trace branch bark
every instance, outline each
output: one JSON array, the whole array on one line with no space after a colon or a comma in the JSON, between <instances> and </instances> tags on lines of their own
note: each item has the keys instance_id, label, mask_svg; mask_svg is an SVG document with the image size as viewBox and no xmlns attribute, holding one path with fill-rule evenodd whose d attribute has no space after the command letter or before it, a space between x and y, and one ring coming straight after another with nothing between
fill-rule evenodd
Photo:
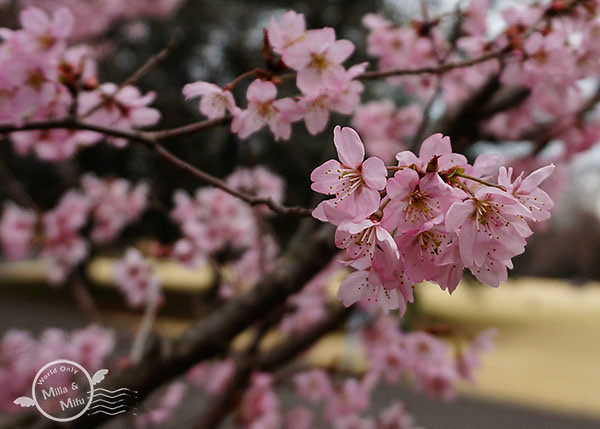
<instances>
[{"instance_id":1,"label":"branch bark","mask_svg":"<svg viewBox=\"0 0 600 429\"><path fill-rule=\"evenodd\" d=\"M216 429L235 407L238 402L254 371L271 372L290 362L316 342L324 335L339 326L351 313L351 309L337 305L324 319L317 322L298 335L290 337L262 355L251 354L247 355L238 362L235 373L227 387L219 396L214 399L206 413L197 421L201 422L196 429Z\"/></svg>"},{"instance_id":2,"label":"branch bark","mask_svg":"<svg viewBox=\"0 0 600 429\"><path fill-rule=\"evenodd\" d=\"M161 353L144 357L140 362L113 376L109 377L102 387L110 389L125 387L137 391L137 397L141 400L162 384L182 374L195 364L226 352L232 339L239 333L259 320L272 308L283 303L289 296L297 292L319 271L324 268L336 252L333 240L333 228L329 225L324 225L312 234L307 234L302 227L286 255L280 259L275 270L264 278L258 285L248 292L225 303L221 308L191 327L166 350ZM97 427L111 417L101 414L83 416L72 423L72 427L81 428ZM271 365L277 364L278 359L272 358ZM128 400L127 406L134 406L133 400Z\"/></svg>"}]
</instances>

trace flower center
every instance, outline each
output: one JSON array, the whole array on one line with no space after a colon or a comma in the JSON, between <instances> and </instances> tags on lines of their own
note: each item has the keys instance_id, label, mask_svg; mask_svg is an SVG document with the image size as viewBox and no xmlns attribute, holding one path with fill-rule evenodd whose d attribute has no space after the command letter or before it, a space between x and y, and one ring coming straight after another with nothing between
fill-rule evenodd
<instances>
[{"instance_id":1,"label":"flower center","mask_svg":"<svg viewBox=\"0 0 600 429\"><path fill-rule=\"evenodd\" d=\"M266 103L262 103L260 104L258 109L258 113L261 117L269 119L272 117L275 112L275 108L273 107L272 102L268 102Z\"/></svg>"},{"instance_id":2,"label":"flower center","mask_svg":"<svg viewBox=\"0 0 600 429\"><path fill-rule=\"evenodd\" d=\"M313 54L312 56L311 67L319 71L325 70L328 66L329 65L325 55L321 54Z\"/></svg>"}]
</instances>

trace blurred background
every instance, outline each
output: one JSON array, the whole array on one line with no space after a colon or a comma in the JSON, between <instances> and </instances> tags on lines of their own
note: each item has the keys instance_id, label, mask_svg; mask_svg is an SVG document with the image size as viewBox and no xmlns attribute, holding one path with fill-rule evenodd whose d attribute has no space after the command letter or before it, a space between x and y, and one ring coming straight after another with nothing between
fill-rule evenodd
<instances>
[{"instance_id":1,"label":"blurred background","mask_svg":"<svg viewBox=\"0 0 600 429\"><path fill-rule=\"evenodd\" d=\"M509 284L496 290L479 286L469 278L451 299L436 288L423 288L417 303L418 311L433 319L477 330L495 326L499 329L496 351L486 355L477 386L465 386L455 404L433 403L407 391L377 393L383 397L396 394L405 400L422 426L430 428L600 428L600 190L600 148L577 155L570 168L562 171L566 180L550 222L530 240L525 253L516 259ZM357 47L351 63L368 60L365 53L366 30L360 22L365 13L376 12L397 23L407 22L421 13L419 0L314 0L292 1L250 0L156 0L143 7L106 1L107 17L87 17L86 0L64 1L78 11L75 38L91 45L101 53L100 80L120 83L175 36L177 41L169 56L141 79L138 87L158 93L154 106L164 113L160 128L183 125L198 119L197 102L184 102L181 89L186 83L204 79L222 86L244 72L261 66L262 30L270 19L290 9L305 14L309 28L333 26L339 37L351 40ZM102 177L117 176L150 181L153 204L140 221L124 230L122 248L148 235L167 244L177 239L178 229L163 212L172 205L172 190L178 188L194 191L196 184L140 146L130 145L122 149L100 144L80 151L72 160L47 164L32 156L18 157L6 141L0 147L0 201L9 198L7 187L15 176L41 208L51 208L66 189L77 185L82 172L93 172ZM273 144L271 134L264 130L241 142L227 127L215 128L193 136L165 142L168 148L185 160L218 177L224 177L240 165L264 165L286 179L286 204L314 207L314 195L310 189L310 170L332 155L331 135L334 124L350 124L349 116L335 115L324 132L310 137L302 123L294 125L292 140ZM38 332L47 326L76 327L85 322L70 291L44 286L43 275L34 261L23 265L0 262L0 335L14 326ZM164 275L169 304L161 314L158 328L171 335L181 331L194 311L194 298L208 281L198 281L198 273L167 267ZM126 327L127 317L99 259L87 274L94 285L93 292L111 324ZM26 4L48 6L44 0L0 1L0 27L18 27L18 10ZM385 95L402 105L406 97L399 88L377 83L364 85L363 102ZM480 141L467 150L471 160L481 152L509 153L519 149L520 142L508 142L500 146ZM312 358L326 360L335 353L353 353L333 341L316 350ZM297 226L297 220L281 219L273 221L283 245ZM454 10L457 1L428 1L431 14ZM489 17L493 24L495 10L507 1L493 1ZM235 91L244 95L246 85L239 85ZM110 258L113 248L102 255Z\"/></svg>"}]
</instances>

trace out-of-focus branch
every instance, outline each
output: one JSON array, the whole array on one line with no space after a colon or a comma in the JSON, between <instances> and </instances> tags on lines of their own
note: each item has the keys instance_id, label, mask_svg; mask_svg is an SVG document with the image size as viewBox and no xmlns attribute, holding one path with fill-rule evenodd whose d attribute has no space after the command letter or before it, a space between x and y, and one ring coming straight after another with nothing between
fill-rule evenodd
<instances>
[{"instance_id":1,"label":"out-of-focus branch","mask_svg":"<svg viewBox=\"0 0 600 429\"><path fill-rule=\"evenodd\" d=\"M109 388L129 388L137 391L138 398L142 399L162 384L183 373L195 364L225 352L236 335L262 318L268 311L281 304L291 295L297 292L319 271L325 267L336 252L332 238L333 228L329 225L324 225L310 235L301 227L287 254L281 258L273 272L264 277L259 284L246 293L227 302L219 309L206 318L199 321L187 330L184 334L161 353L145 356L140 362L113 376L109 377L102 387ZM111 417L100 413L92 416L83 416L71 424L75 427L86 428L96 427ZM272 366L278 359L271 358ZM130 401L126 404L132 406L134 402Z\"/></svg>"},{"instance_id":2,"label":"out-of-focus branch","mask_svg":"<svg viewBox=\"0 0 600 429\"><path fill-rule=\"evenodd\" d=\"M303 332L289 338L262 355L248 355L239 362L235 373L225 391L216 398L202 418L198 419L200 423L197 429L209 429L216 428L222 421L235 407L241 398L241 394L254 371L270 372L291 361L308 348L324 335L337 327L349 316L351 309L337 306L325 317L311 326Z\"/></svg>"},{"instance_id":3,"label":"out-of-focus branch","mask_svg":"<svg viewBox=\"0 0 600 429\"><path fill-rule=\"evenodd\" d=\"M135 70L133 74L120 84L119 88L134 84L159 63L169 56L173 48L177 43L181 34L181 29L176 29L172 35L166 47L151 57L137 69ZM85 112L81 117L85 118L106 105L113 100L114 96L108 96Z\"/></svg>"},{"instance_id":4,"label":"out-of-focus branch","mask_svg":"<svg viewBox=\"0 0 600 429\"><path fill-rule=\"evenodd\" d=\"M551 140L570 128L577 126L580 122L584 120L586 114L595 108L600 101L600 84L595 92L571 115L559 120L548 123L542 123L522 135L524 140L533 140L533 155L537 154L543 150Z\"/></svg>"},{"instance_id":5,"label":"out-of-focus branch","mask_svg":"<svg viewBox=\"0 0 600 429\"><path fill-rule=\"evenodd\" d=\"M134 84L142 78L142 77L159 63L169 56L172 50L179 40L182 33L181 29L177 28L173 33L167 45L160 51L151 57L131 75L131 76L121 83L121 87Z\"/></svg>"},{"instance_id":6,"label":"out-of-focus branch","mask_svg":"<svg viewBox=\"0 0 600 429\"><path fill-rule=\"evenodd\" d=\"M461 68L465 68L489 61L494 59L498 59L506 55L513 50L509 47L506 47L475 58L463 61L448 63L433 67L426 67L414 69L396 69L385 71L381 71L365 72L355 78L359 80L372 80L389 77L409 75L428 74L433 74L440 75L453 70Z\"/></svg>"},{"instance_id":7,"label":"out-of-focus branch","mask_svg":"<svg viewBox=\"0 0 600 429\"><path fill-rule=\"evenodd\" d=\"M481 122L492 117L496 114L510 109L519 105L529 96L530 92L527 88L513 87L502 87L498 75L493 76L467 99L455 108L450 110L441 118L429 128L429 133L440 132L451 137L453 148L459 151L463 150L471 143L480 138L480 130Z\"/></svg>"}]
</instances>

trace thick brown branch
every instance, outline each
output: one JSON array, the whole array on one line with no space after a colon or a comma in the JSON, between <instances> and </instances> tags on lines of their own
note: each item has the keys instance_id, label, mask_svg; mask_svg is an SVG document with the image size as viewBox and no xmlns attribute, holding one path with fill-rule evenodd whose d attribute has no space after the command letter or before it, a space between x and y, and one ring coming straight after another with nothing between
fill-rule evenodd
<instances>
[{"instance_id":1,"label":"thick brown branch","mask_svg":"<svg viewBox=\"0 0 600 429\"><path fill-rule=\"evenodd\" d=\"M254 371L271 372L288 363L319 340L322 336L338 327L350 314L351 309L337 306L322 320L316 323L303 332L296 336L292 336L261 356L253 355L247 356L239 361L235 373L225 391L215 398L207 412L198 420L200 424L196 429L209 429L216 428L222 421L234 408L241 398L241 394Z\"/></svg>"},{"instance_id":2,"label":"thick brown branch","mask_svg":"<svg viewBox=\"0 0 600 429\"><path fill-rule=\"evenodd\" d=\"M116 375L110 376L102 386L107 389L126 387L137 391L138 398L142 400L157 387L188 370L192 365L226 352L232 339L242 331L258 321L268 312L275 307L282 304L289 296L297 292L319 271L324 268L335 254L336 250L333 241L333 228L329 225L324 225L316 232L308 236L305 231L300 233L285 256L281 258L273 272L268 275L255 287L246 293L225 303L221 308L192 326L166 350L161 353L146 357L139 363ZM84 416L73 422L73 427L88 428L95 427L107 420L110 416L99 414L91 416ZM132 407L133 403L130 399L127 405Z\"/></svg>"},{"instance_id":3,"label":"thick brown branch","mask_svg":"<svg viewBox=\"0 0 600 429\"><path fill-rule=\"evenodd\" d=\"M482 122L498 113L508 110L519 105L529 96L530 92L527 88L512 88L502 87L498 75L492 77L466 100L455 108L450 110L428 129L428 134L440 132L451 137L453 148L457 151L464 151L469 144L479 139L481 135L480 127Z\"/></svg>"}]
</instances>

